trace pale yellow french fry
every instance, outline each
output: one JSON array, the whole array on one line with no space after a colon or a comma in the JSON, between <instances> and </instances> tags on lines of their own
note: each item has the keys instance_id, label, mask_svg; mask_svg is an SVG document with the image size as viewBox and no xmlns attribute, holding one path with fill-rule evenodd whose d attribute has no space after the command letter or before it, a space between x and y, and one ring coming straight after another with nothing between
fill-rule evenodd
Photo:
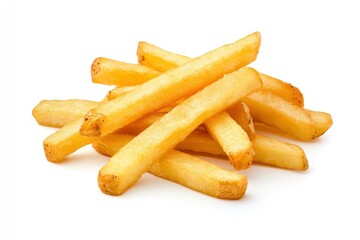
<instances>
[{"instance_id":1,"label":"pale yellow french fry","mask_svg":"<svg viewBox=\"0 0 360 240\"><path fill-rule=\"evenodd\" d=\"M304 107L304 100L303 95L299 89L291 84L265 74L260 74L260 76L263 82L264 90L271 92L276 95L300 107Z\"/></svg>"},{"instance_id":2,"label":"pale yellow french fry","mask_svg":"<svg viewBox=\"0 0 360 240\"><path fill-rule=\"evenodd\" d=\"M273 138L262 136L257 134L253 142L255 151L254 162L262 163L283 168L291 169L296 170L308 170L308 161L304 152L300 147L294 144L287 143Z\"/></svg>"},{"instance_id":3,"label":"pale yellow french fry","mask_svg":"<svg viewBox=\"0 0 360 240\"><path fill-rule=\"evenodd\" d=\"M69 100L42 100L38 105L33 108L32 115L40 125L59 128L70 122L74 121L82 116L91 109L97 106L99 104L93 101L74 99Z\"/></svg>"},{"instance_id":4,"label":"pale yellow french fry","mask_svg":"<svg viewBox=\"0 0 360 240\"><path fill-rule=\"evenodd\" d=\"M145 42L139 42L137 52L138 60L141 65L149 67L160 72L165 72L177 66L181 66L191 60L191 58L181 55L177 54L167 51L149 43ZM304 105L304 101L303 96L299 89L292 85L288 83L278 79L265 74L259 73L260 76L263 82L263 89L271 92L298 106L303 107Z\"/></svg>"},{"instance_id":5,"label":"pale yellow french fry","mask_svg":"<svg viewBox=\"0 0 360 240\"><path fill-rule=\"evenodd\" d=\"M173 68L186 64L190 59L189 57L167 51L149 43L142 41L138 43L137 53L138 59L139 64L149 67L160 72L165 72Z\"/></svg>"},{"instance_id":6,"label":"pale yellow french fry","mask_svg":"<svg viewBox=\"0 0 360 240\"><path fill-rule=\"evenodd\" d=\"M297 106L270 92L262 91L257 91L248 96L241 101L245 102L249 106L251 115L254 121L262 123L275 128L283 132L288 134L293 137L301 140L308 141L316 138L314 122L308 113L304 109Z\"/></svg>"},{"instance_id":7,"label":"pale yellow french fry","mask_svg":"<svg viewBox=\"0 0 360 240\"><path fill-rule=\"evenodd\" d=\"M228 171L194 156L174 150L170 150L158 161L157 161L149 168L148 172L154 175L180 184L197 191L217 198L228 199L239 199L244 195L247 185L247 178L243 175ZM100 153L108 156L112 156L118 152L125 145L135 137L131 135L121 134L110 134L104 137L101 137L93 143L93 147Z\"/></svg>"},{"instance_id":8,"label":"pale yellow french fry","mask_svg":"<svg viewBox=\"0 0 360 240\"><path fill-rule=\"evenodd\" d=\"M249 138L247 134L241 127L237 122L230 117L228 113L222 112L208 119L204 123L210 135L220 144L222 148L229 158L230 163L233 165L236 170L248 169L251 165L254 153L253 145Z\"/></svg>"},{"instance_id":9,"label":"pale yellow french fry","mask_svg":"<svg viewBox=\"0 0 360 240\"><path fill-rule=\"evenodd\" d=\"M149 113L162 108L183 97L189 96L222 77L222 76L242 67L255 60L260 46L260 34L256 32L245 37L234 43L226 45L205 54L183 65L152 79L128 92L125 96L115 99L92 110L84 117L84 121L80 129L80 134L88 136L101 136L112 132L136 120Z\"/></svg>"},{"instance_id":10,"label":"pale yellow french fry","mask_svg":"<svg viewBox=\"0 0 360 240\"><path fill-rule=\"evenodd\" d=\"M44 140L43 144L44 150L47 160L54 162L60 162L66 158L69 155L74 152L78 149L86 145L91 143L95 138L79 135L79 129L82 123L83 118L82 117L74 121L68 123L54 133L49 136Z\"/></svg>"},{"instance_id":11,"label":"pale yellow french fry","mask_svg":"<svg viewBox=\"0 0 360 240\"><path fill-rule=\"evenodd\" d=\"M332 118L330 114L325 112L314 111L306 109L305 110L311 117L314 123L315 130L316 134L316 137L320 137L321 136L332 126L333 122Z\"/></svg>"},{"instance_id":12,"label":"pale yellow french fry","mask_svg":"<svg viewBox=\"0 0 360 240\"><path fill-rule=\"evenodd\" d=\"M205 120L218 113L235 103L248 94L261 88L262 84L257 72L249 68L242 68L223 77L223 78L206 87L183 102L142 132L111 158L99 172L98 183L102 191L107 194L116 195L120 195L135 183L141 176L145 172L149 169L151 165L159 159L169 150L175 147L178 143L182 141Z\"/></svg>"},{"instance_id":13,"label":"pale yellow french fry","mask_svg":"<svg viewBox=\"0 0 360 240\"><path fill-rule=\"evenodd\" d=\"M95 59L91 67L91 71L92 81L95 83L99 83L108 85L127 86L131 86L141 84L161 74L161 73L145 66L141 66L134 64L126 63L106 58L100 57Z\"/></svg>"}]
</instances>

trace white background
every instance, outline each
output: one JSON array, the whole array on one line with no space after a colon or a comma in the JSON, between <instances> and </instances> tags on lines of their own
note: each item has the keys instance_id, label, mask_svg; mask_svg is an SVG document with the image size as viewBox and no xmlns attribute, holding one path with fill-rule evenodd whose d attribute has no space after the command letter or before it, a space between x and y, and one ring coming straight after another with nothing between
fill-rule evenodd
<instances>
[{"instance_id":1,"label":"white background","mask_svg":"<svg viewBox=\"0 0 360 240\"><path fill-rule=\"evenodd\" d=\"M359 239L360 209L359 205L360 161L358 152L359 118L359 95L358 91L360 59L359 12L355 1L174 1L71 1L10 0L1 2L0 66L1 94L0 136L1 140L0 239L71 239L88 237L106 239L213 239L217 238L260 239L323 239L331 237L335 239ZM54 129L38 126L31 114L32 109L41 99L67 99L72 98L100 100L111 87L92 84L90 76L90 65L96 57L102 56L135 63L137 42L143 40L175 52L194 57L224 44L232 42L254 31L261 31L262 44L257 61L251 65L263 72L292 83L304 92L306 108L332 113L334 123L333 127L320 139L310 143L297 142L306 152L310 166L308 172L297 172L256 165L243 172L250 182L245 197L237 201L219 200L193 191L176 184L145 174L136 185L120 197L106 196L97 187L97 173L107 160L88 147L78 151L61 164L49 163L43 155L42 142ZM213 162L230 169L229 164L213 160Z\"/></svg>"}]
</instances>

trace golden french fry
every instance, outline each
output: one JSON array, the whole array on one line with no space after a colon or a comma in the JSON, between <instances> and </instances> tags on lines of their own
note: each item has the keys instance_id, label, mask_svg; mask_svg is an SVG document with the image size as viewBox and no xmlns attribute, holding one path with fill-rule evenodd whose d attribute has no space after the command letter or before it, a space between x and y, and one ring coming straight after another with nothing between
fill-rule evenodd
<instances>
[{"instance_id":1,"label":"golden french fry","mask_svg":"<svg viewBox=\"0 0 360 240\"><path fill-rule=\"evenodd\" d=\"M138 43L137 53L138 59L139 64L149 67L160 72L165 72L176 67L183 65L190 61L189 57L167 51L149 43L143 41Z\"/></svg>"},{"instance_id":2,"label":"golden french fry","mask_svg":"<svg viewBox=\"0 0 360 240\"><path fill-rule=\"evenodd\" d=\"M162 73L147 67L134 64L126 63L106 58L100 57L95 59L91 67L91 74L93 83L98 83L110 85L125 86L131 86L141 84L147 81L152 78L156 77Z\"/></svg>"},{"instance_id":3,"label":"golden french fry","mask_svg":"<svg viewBox=\"0 0 360 240\"><path fill-rule=\"evenodd\" d=\"M253 143L254 144L255 154L253 160L254 164L265 164L271 166L293 170L301 170L303 171L308 169L308 162L305 153L298 145L292 144L276 139L256 134ZM176 145L177 150L192 151L200 153L208 153L210 154L226 156L226 155L221 146L207 134L203 133L191 133L185 140ZM120 133L115 133L113 134L108 134L107 136L98 138L93 144L93 147L99 152L105 155L112 156L117 152L131 140L136 136Z\"/></svg>"},{"instance_id":4,"label":"golden french fry","mask_svg":"<svg viewBox=\"0 0 360 240\"><path fill-rule=\"evenodd\" d=\"M232 119L228 113L222 112L208 119L204 123L209 133L221 146L229 158L230 162L236 170L246 169L250 167L253 158L254 152L253 145L249 138L247 134L236 121Z\"/></svg>"},{"instance_id":5,"label":"golden french fry","mask_svg":"<svg viewBox=\"0 0 360 240\"><path fill-rule=\"evenodd\" d=\"M250 114L250 111L248 107L245 103L241 102L237 103L228 109L227 110L228 114L238 123L247 134L250 140L251 140L252 142L255 137L255 131L254 124L252 118Z\"/></svg>"},{"instance_id":6,"label":"golden french fry","mask_svg":"<svg viewBox=\"0 0 360 240\"><path fill-rule=\"evenodd\" d=\"M54 162L58 162L62 161L65 157L74 152L78 149L86 145L91 143L95 138L79 135L79 127L81 126L83 118L82 117L72 122L68 123L54 133L49 136L44 140L43 145L46 157L49 161Z\"/></svg>"},{"instance_id":7,"label":"golden french fry","mask_svg":"<svg viewBox=\"0 0 360 240\"><path fill-rule=\"evenodd\" d=\"M304 109L297 106L270 92L262 91L257 91L248 96L241 101L245 102L249 106L251 115L255 122L260 122L277 129L288 134L293 137L298 139L308 141L316 138L314 123L310 116Z\"/></svg>"},{"instance_id":8,"label":"golden french fry","mask_svg":"<svg viewBox=\"0 0 360 240\"><path fill-rule=\"evenodd\" d=\"M149 67L160 72L165 72L177 66L180 66L187 63L191 58L170 52L153 45L146 42L139 42L137 52L138 60L141 65ZM288 101L303 108L304 102L303 96L299 89L294 86L290 84L265 74L259 73L260 76L263 82L263 89L272 92Z\"/></svg>"},{"instance_id":9,"label":"golden french fry","mask_svg":"<svg viewBox=\"0 0 360 240\"><path fill-rule=\"evenodd\" d=\"M160 109L177 100L183 97L189 96L215 81L224 75L232 72L237 69L246 65L256 59L260 44L260 34L256 32L245 37L234 43L223 46L199 57L186 64L165 73L135 88L122 97L109 102L90 111L84 118L80 131L81 135L94 136L100 136L114 131L135 120L140 118L150 112Z\"/></svg>"},{"instance_id":10,"label":"golden french fry","mask_svg":"<svg viewBox=\"0 0 360 240\"><path fill-rule=\"evenodd\" d=\"M320 137L321 136L332 126L333 122L332 118L330 114L324 112L314 111L306 109L305 110L311 117L314 123L315 130L316 134L316 137Z\"/></svg>"},{"instance_id":11,"label":"golden french fry","mask_svg":"<svg viewBox=\"0 0 360 240\"><path fill-rule=\"evenodd\" d=\"M261 79L264 79L263 86L263 90L259 91L248 96L243 100L249 107L254 120L259 121L273 127L277 128L293 137L302 140L311 140L316 137L315 133L314 124L309 115L299 106L303 106L303 98L301 92L296 88L282 81L266 75L260 74ZM138 47L137 53L139 62L144 65L159 70L164 70L166 66L170 67L169 61L174 66L182 64L186 64L186 58L190 61L190 58L185 57L183 56L177 57L178 55L161 49L153 45L142 42ZM271 102L272 98L276 98L275 102ZM164 57L164 62L162 62L162 57ZM270 92L273 97L270 97Z\"/></svg>"},{"instance_id":12,"label":"golden french fry","mask_svg":"<svg viewBox=\"0 0 360 240\"><path fill-rule=\"evenodd\" d=\"M273 138L263 136L257 134L253 142L255 151L255 155L253 161L283 168L291 169L296 170L308 170L308 161L304 152L300 147L294 144L287 143Z\"/></svg>"},{"instance_id":13,"label":"golden french fry","mask_svg":"<svg viewBox=\"0 0 360 240\"><path fill-rule=\"evenodd\" d=\"M247 178L243 175L238 174L230 171L225 170L215 165L202 160L194 156L174 150L170 150L158 161L157 161L149 168L148 172L154 175L180 184L197 191L217 198L228 199L239 199L244 195L247 185ZM93 147L100 153L108 156L112 156L135 137L131 135L121 134L108 134L107 136L98 138L93 144Z\"/></svg>"},{"instance_id":14,"label":"golden french fry","mask_svg":"<svg viewBox=\"0 0 360 240\"><path fill-rule=\"evenodd\" d=\"M255 151L255 155L253 159L254 163L263 163L278 167L292 169L296 169L294 166L306 166L306 164L302 164L303 160L307 158L299 146L293 145L293 147L287 147L289 144L279 140L268 138L258 135L253 142ZM47 107L37 107L37 120L47 126L58 127L54 124L58 122L59 116L65 116L63 124L71 123L73 119L86 113L88 105L88 101L80 100L58 100L54 101L44 101ZM187 136L185 140L176 145L176 149L183 150L207 153L217 155L226 155L221 146L204 131L203 127L200 131L197 127L196 131ZM48 157L50 161L58 162L69 154L76 150L78 145L89 144L85 137L77 135L72 136L68 139L62 141L60 134L66 135L64 130L56 134L57 138L51 138L47 141ZM120 131L134 134L138 134L149 126L155 121L161 118L164 114L152 114L136 121L125 127ZM110 134L116 136L110 137L106 137L108 146L112 146L113 151L118 151L120 147L116 148L116 143L120 141L124 143L130 142L129 135L122 133ZM321 121L314 125L321 125ZM79 129L80 123L79 124L75 129ZM111 138L115 143L110 143ZM262 146L265 142L267 146ZM260 141L265 138L266 141ZM71 149L75 146L75 150ZM291 150L286 152L286 149Z\"/></svg>"},{"instance_id":15,"label":"golden french fry","mask_svg":"<svg viewBox=\"0 0 360 240\"><path fill-rule=\"evenodd\" d=\"M260 74L260 76L263 82L264 90L271 92L276 95L300 107L304 107L304 100L303 95L299 89L291 84L265 74Z\"/></svg>"},{"instance_id":16,"label":"golden french fry","mask_svg":"<svg viewBox=\"0 0 360 240\"><path fill-rule=\"evenodd\" d=\"M69 100L42 100L38 105L33 108L32 114L38 123L40 125L59 128L70 122L71 122L83 116L87 112L98 105L98 103L93 101L74 99Z\"/></svg>"},{"instance_id":17,"label":"golden french fry","mask_svg":"<svg viewBox=\"0 0 360 240\"><path fill-rule=\"evenodd\" d=\"M115 195L119 195L124 192L140 178L142 174L148 170L153 163L164 155L169 150L174 147L183 140L198 126L207 119L235 103L248 94L261 88L262 84L260 78L255 70L248 68L242 68L223 77L223 78L213 83L189 98L173 109L158 121L154 123L131 141L109 160L103 168L99 171L98 182L101 189L104 193Z\"/></svg>"}]
</instances>

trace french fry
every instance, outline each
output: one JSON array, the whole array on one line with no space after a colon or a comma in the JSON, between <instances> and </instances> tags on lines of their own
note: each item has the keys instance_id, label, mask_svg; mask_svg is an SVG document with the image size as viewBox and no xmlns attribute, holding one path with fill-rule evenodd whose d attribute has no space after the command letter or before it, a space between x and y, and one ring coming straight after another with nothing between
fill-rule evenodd
<instances>
[{"instance_id":1,"label":"french fry","mask_svg":"<svg viewBox=\"0 0 360 240\"><path fill-rule=\"evenodd\" d=\"M182 141L198 126L207 119L235 103L248 94L261 88L262 84L260 78L255 70L248 68L242 68L223 77L223 78L213 83L189 98L173 109L158 121L154 123L131 141L111 158L99 172L98 181L99 187L104 193L114 195L119 195L123 193L139 179L143 173L147 171L154 162L159 159L169 150Z\"/></svg>"},{"instance_id":2,"label":"french fry","mask_svg":"<svg viewBox=\"0 0 360 240\"><path fill-rule=\"evenodd\" d=\"M180 184L197 191L217 198L226 199L240 199L245 193L247 186L247 178L243 175L225 170L213 164L209 163L194 156L174 150L170 150L158 161L151 165L148 172L154 175ZM108 134L107 136L98 138L93 144L94 149L103 155L112 156L130 141L135 137L131 135L121 134Z\"/></svg>"},{"instance_id":3,"label":"french fry","mask_svg":"<svg viewBox=\"0 0 360 240\"><path fill-rule=\"evenodd\" d=\"M304 152L300 147L294 144L287 143L273 138L263 136L257 134L253 142L255 151L255 155L253 161L260 163L266 164L283 168L295 170L308 170L308 161Z\"/></svg>"},{"instance_id":4,"label":"french fry","mask_svg":"<svg viewBox=\"0 0 360 240\"><path fill-rule=\"evenodd\" d=\"M126 63L106 58L100 57L95 59L91 67L91 71L92 81L95 83L99 83L108 85L127 86L131 86L141 84L147 81L152 78L156 77L162 73L145 66L141 66L134 64ZM122 79L126 79L126 81L118 81Z\"/></svg>"},{"instance_id":5,"label":"french fry","mask_svg":"<svg viewBox=\"0 0 360 240\"><path fill-rule=\"evenodd\" d=\"M36 106L34 108L32 112L33 117L35 118L39 125L52 127L59 128L70 122L74 121L82 116L91 109L97 106L98 104L97 102L85 100L71 99L73 100L43 100Z\"/></svg>"},{"instance_id":6,"label":"french fry","mask_svg":"<svg viewBox=\"0 0 360 240\"><path fill-rule=\"evenodd\" d=\"M177 66L181 66L191 60L191 58L181 55L170 52L153 45L146 42L139 42L137 52L138 60L141 65L149 67L160 72L165 72ZM303 96L299 89L294 86L290 84L265 74L259 73L260 76L263 82L263 89L271 92L300 107L304 107L304 101Z\"/></svg>"},{"instance_id":7,"label":"french fry","mask_svg":"<svg viewBox=\"0 0 360 240\"><path fill-rule=\"evenodd\" d=\"M228 109L227 108L227 113L238 123L247 134L250 140L251 140L252 142L255 137L255 130L252 118L250 114L250 111L248 107L245 103L241 102L237 103L233 106Z\"/></svg>"},{"instance_id":8,"label":"french fry","mask_svg":"<svg viewBox=\"0 0 360 240\"><path fill-rule=\"evenodd\" d=\"M242 129L240 125L231 118L228 113L222 112L212 117L205 121L205 125L208 130L209 134L219 143L229 158L230 162L236 170L240 170L249 168L252 162L253 157L254 153L253 145L248 136L246 132Z\"/></svg>"},{"instance_id":9,"label":"french fry","mask_svg":"<svg viewBox=\"0 0 360 240\"><path fill-rule=\"evenodd\" d=\"M255 60L260 46L260 34L256 32L245 37L234 43L223 46L199 57L186 64L169 71L138 86L129 92L123 97L115 99L92 110L84 117L84 121L80 129L80 134L88 136L101 136L112 132L135 120L140 118L150 112L160 109L177 100L183 97L189 96L222 77L222 76L242 67Z\"/></svg>"},{"instance_id":10,"label":"french fry","mask_svg":"<svg viewBox=\"0 0 360 240\"><path fill-rule=\"evenodd\" d=\"M257 91L248 96L241 101L245 102L249 106L251 115L254 121L263 123L267 125L275 128L283 132L288 134L293 137L301 140L308 141L316 138L314 123L310 116L304 109L297 106L270 92L262 91Z\"/></svg>"},{"instance_id":11,"label":"french fry","mask_svg":"<svg viewBox=\"0 0 360 240\"><path fill-rule=\"evenodd\" d=\"M278 79L266 75L260 74L261 79L264 80L263 85L263 89L246 97L243 101L249 106L251 114L255 120L276 128L298 139L308 141L318 137L315 133L314 123L308 113L307 113L302 109L303 101L302 93L295 87ZM137 54L139 63L158 70L164 70L166 66L171 67L167 63L172 61L172 66L183 64L186 64L186 57L183 56L177 57L178 55L161 49L153 45L143 42L141 42L138 46ZM164 57L163 63L161 57ZM191 61L189 57L187 61Z\"/></svg>"},{"instance_id":12,"label":"french fry","mask_svg":"<svg viewBox=\"0 0 360 240\"><path fill-rule=\"evenodd\" d=\"M306 109L305 110L311 117L314 123L315 130L316 134L316 137L320 137L321 136L332 126L333 122L332 118L330 114L324 112L314 111Z\"/></svg>"},{"instance_id":13,"label":"french fry","mask_svg":"<svg viewBox=\"0 0 360 240\"><path fill-rule=\"evenodd\" d=\"M298 146L294 145L290 148L287 147L288 143L279 140L267 138L267 141L261 141L265 137L258 135L254 136L254 141L253 141L255 153L253 160L256 163L264 163L273 166L291 169L294 169L294 166L305 166L306 164L302 164L302 159L306 159L305 154L302 155L303 151ZM37 119L42 125L56 127L55 125L58 121L58 116L67 116L63 118L65 124L71 123L72 119L85 114L87 110L88 101L84 100L58 100L54 101L46 101L46 107L34 107L38 109ZM185 140L177 144L176 149L218 155L226 155L221 146L207 134L205 129L200 126L193 132L187 136ZM116 149L116 142L127 142L131 139L122 136L130 136L126 133L137 134L141 132L157 120L161 118L164 114L152 114L127 125L118 133L109 135L116 135L105 139L114 139L114 146L108 141L106 143ZM72 146L87 144L91 141L83 141L83 136L75 135L72 141L65 140L62 142L67 144L47 144L50 146L55 146L51 152L54 152L51 159L61 159L68 155L67 152L73 152L71 149ZM273 140L272 144L267 143L267 146L274 146L270 147L262 146L262 144ZM317 124L321 127L321 121ZM287 149L293 150L291 151L284 151ZM96 142L101 141L96 138ZM58 153L62 153L61 157ZM296 170L305 170L303 169L297 169ZM56 138L61 139L62 137ZM58 162L57 160L52 161Z\"/></svg>"},{"instance_id":14,"label":"french fry","mask_svg":"<svg viewBox=\"0 0 360 240\"><path fill-rule=\"evenodd\" d=\"M238 170L248 168L251 164L253 156L253 146L243 129L237 125L227 113L223 113L215 116L205 122L205 126L207 126L208 131L213 138L222 146L234 168ZM156 67L161 71L166 71L177 66L182 65L190 61L191 59L187 57L170 53L160 49L154 51L159 55L153 54L145 54L141 51L146 51L146 46L151 46L144 42L140 42L138 48L138 55L139 63L142 64L146 61L149 62L156 61L160 66ZM251 138L253 135L251 131L255 132L253 126L251 130L248 123L246 126ZM151 61L148 57L154 57ZM140 47L144 44L144 48Z\"/></svg>"},{"instance_id":15,"label":"french fry","mask_svg":"<svg viewBox=\"0 0 360 240\"><path fill-rule=\"evenodd\" d=\"M69 155L74 152L78 149L86 145L91 143L95 138L80 135L78 130L82 123L83 118L82 117L78 119L65 125L60 129L46 138L43 143L44 150L47 160L53 162L60 162L66 158Z\"/></svg>"},{"instance_id":16,"label":"french fry","mask_svg":"<svg viewBox=\"0 0 360 240\"><path fill-rule=\"evenodd\" d=\"M255 154L253 160L254 164L265 164L271 166L292 170L299 170L304 171L308 169L308 161L304 152L298 145L292 144L276 139L256 134L253 143L254 144ZM191 133L184 141L177 144L176 149L187 151L192 151L200 153L208 153L210 154L226 156L226 155L221 146L207 134L201 133ZM131 140L136 136L120 133L115 133L113 134L109 134L105 137L101 137L94 141L93 146L98 152L108 156L112 156L117 152Z\"/></svg>"},{"instance_id":17,"label":"french fry","mask_svg":"<svg viewBox=\"0 0 360 240\"><path fill-rule=\"evenodd\" d=\"M260 74L260 76L263 82L264 90L272 93L300 107L304 107L304 100L303 95L299 89L291 84L265 74Z\"/></svg>"},{"instance_id":18,"label":"french fry","mask_svg":"<svg viewBox=\"0 0 360 240\"><path fill-rule=\"evenodd\" d=\"M183 65L190 61L189 57L167 51L149 43L142 41L138 43L137 53L138 59L139 64L149 67L160 72L165 72L178 66Z\"/></svg>"}]
</instances>

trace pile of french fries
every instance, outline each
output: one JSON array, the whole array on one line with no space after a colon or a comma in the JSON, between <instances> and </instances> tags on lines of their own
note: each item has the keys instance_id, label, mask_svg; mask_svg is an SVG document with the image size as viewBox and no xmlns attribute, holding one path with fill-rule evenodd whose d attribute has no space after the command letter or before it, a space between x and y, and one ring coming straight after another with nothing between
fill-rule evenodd
<instances>
[{"instance_id":1,"label":"pile of french fries","mask_svg":"<svg viewBox=\"0 0 360 240\"><path fill-rule=\"evenodd\" d=\"M300 90L290 84L259 72L247 66L257 58L261 40L260 33L256 32L233 43L222 46L194 59L165 50L145 42L139 42L137 52L138 64L132 64L101 57L95 59L91 67L92 82L117 86L98 102L83 100L43 100L33 110L33 115L40 125L60 128L44 140L43 144L46 157L49 161L58 163L83 146L91 144L97 152L111 157L98 173L98 184L102 192L112 195L120 195L128 189L146 172L211 196L224 199L240 199L245 193L247 186L247 177L238 171L246 171L254 162L292 170L308 170L308 162L305 154L300 146L257 134L256 129L259 124L275 128L289 137L305 141L310 141L323 135L332 125L332 119L329 113L308 110L304 108L304 99ZM202 153L218 156L222 160L225 156L236 171L225 170L198 157Z\"/></svg>"}]
</instances>

